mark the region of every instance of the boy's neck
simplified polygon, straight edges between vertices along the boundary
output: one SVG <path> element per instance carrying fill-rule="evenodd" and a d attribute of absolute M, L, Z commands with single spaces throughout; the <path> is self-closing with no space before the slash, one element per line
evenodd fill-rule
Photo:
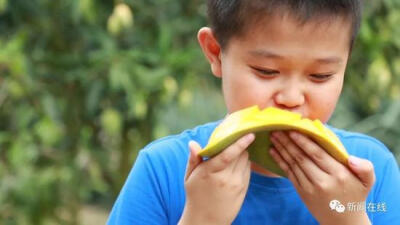
<path fill-rule="evenodd" d="M 251 162 L 251 170 L 253 171 L 269 177 L 282 177 L 278 175 L 260 166 L 253 162 Z"/>

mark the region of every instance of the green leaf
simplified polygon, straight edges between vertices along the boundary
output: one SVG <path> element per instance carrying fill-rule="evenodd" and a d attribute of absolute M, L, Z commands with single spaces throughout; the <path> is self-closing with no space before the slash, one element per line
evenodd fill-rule
<path fill-rule="evenodd" d="M 106 132 L 108 134 L 112 136 L 119 135 L 122 127 L 122 122 L 120 113 L 116 110 L 111 108 L 107 108 L 109 109 L 104 110 L 101 116 L 101 123 L 102 127 Z"/>

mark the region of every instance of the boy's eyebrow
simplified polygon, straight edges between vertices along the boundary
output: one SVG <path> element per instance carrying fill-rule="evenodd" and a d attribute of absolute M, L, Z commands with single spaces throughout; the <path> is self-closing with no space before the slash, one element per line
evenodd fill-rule
<path fill-rule="evenodd" d="M 280 55 L 269 51 L 263 50 L 253 50 L 248 52 L 252 55 L 256 57 L 261 57 L 278 59 L 282 59 L 285 57 Z M 326 58 L 317 58 L 315 61 L 319 62 L 317 63 L 328 64 L 341 64 L 342 60 L 340 57 L 328 57 Z"/>

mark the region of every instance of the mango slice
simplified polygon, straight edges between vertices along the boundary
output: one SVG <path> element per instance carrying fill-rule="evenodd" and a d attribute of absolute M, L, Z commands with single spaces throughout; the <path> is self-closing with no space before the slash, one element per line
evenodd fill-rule
<path fill-rule="evenodd" d="M 238 139 L 248 133 L 255 132 L 256 138 L 248 149 L 251 161 L 268 170 L 282 176 L 286 176 L 270 155 L 268 151 L 271 146 L 269 139 L 270 132 L 277 130 L 295 130 L 307 135 L 311 138 L 330 154 L 335 159 L 345 165 L 347 165 L 347 161 L 349 156 L 345 148 L 336 135 L 322 124 L 319 120 L 311 120 L 306 118 L 302 118 L 300 114 L 272 107 L 261 110 L 256 106 L 252 106 L 235 112 L 231 114 L 213 131 L 206 147 L 199 152 L 199 155 L 206 157 L 212 157 L 219 153 L 233 143 Z"/>

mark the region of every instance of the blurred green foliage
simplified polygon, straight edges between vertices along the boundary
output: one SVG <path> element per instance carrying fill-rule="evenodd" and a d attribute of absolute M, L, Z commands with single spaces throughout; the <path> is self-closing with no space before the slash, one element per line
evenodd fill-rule
<path fill-rule="evenodd" d="M 80 224 L 80 212 L 84 204 L 100 204 L 110 208 L 128 173 L 139 149 L 152 140 L 205 122 L 222 118 L 225 111 L 218 80 L 213 78 L 196 41 L 197 29 L 207 24 L 205 2 L 194 0 L 117 0 L 113 1 L 79 0 L 0 0 L 0 218 L 1 224 Z M 372 3 L 366 8 L 365 20 L 349 66 L 343 95 L 331 123 L 336 126 L 370 134 L 380 139 L 399 155 L 400 151 L 400 26 L 400 2 L 396 0 L 385 0 Z"/>
<path fill-rule="evenodd" d="M 364 19 L 356 45 L 351 59 L 347 71 L 344 89 L 340 103 L 337 108 L 331 122 L 335 126 L 372 135 L 386 144 L 392 151 L 396 153 L 397 160 L 400 161 L 400 60 L 400 13 L 400 1 L 396 0 L 371 1 L 366 7 Z"/>

